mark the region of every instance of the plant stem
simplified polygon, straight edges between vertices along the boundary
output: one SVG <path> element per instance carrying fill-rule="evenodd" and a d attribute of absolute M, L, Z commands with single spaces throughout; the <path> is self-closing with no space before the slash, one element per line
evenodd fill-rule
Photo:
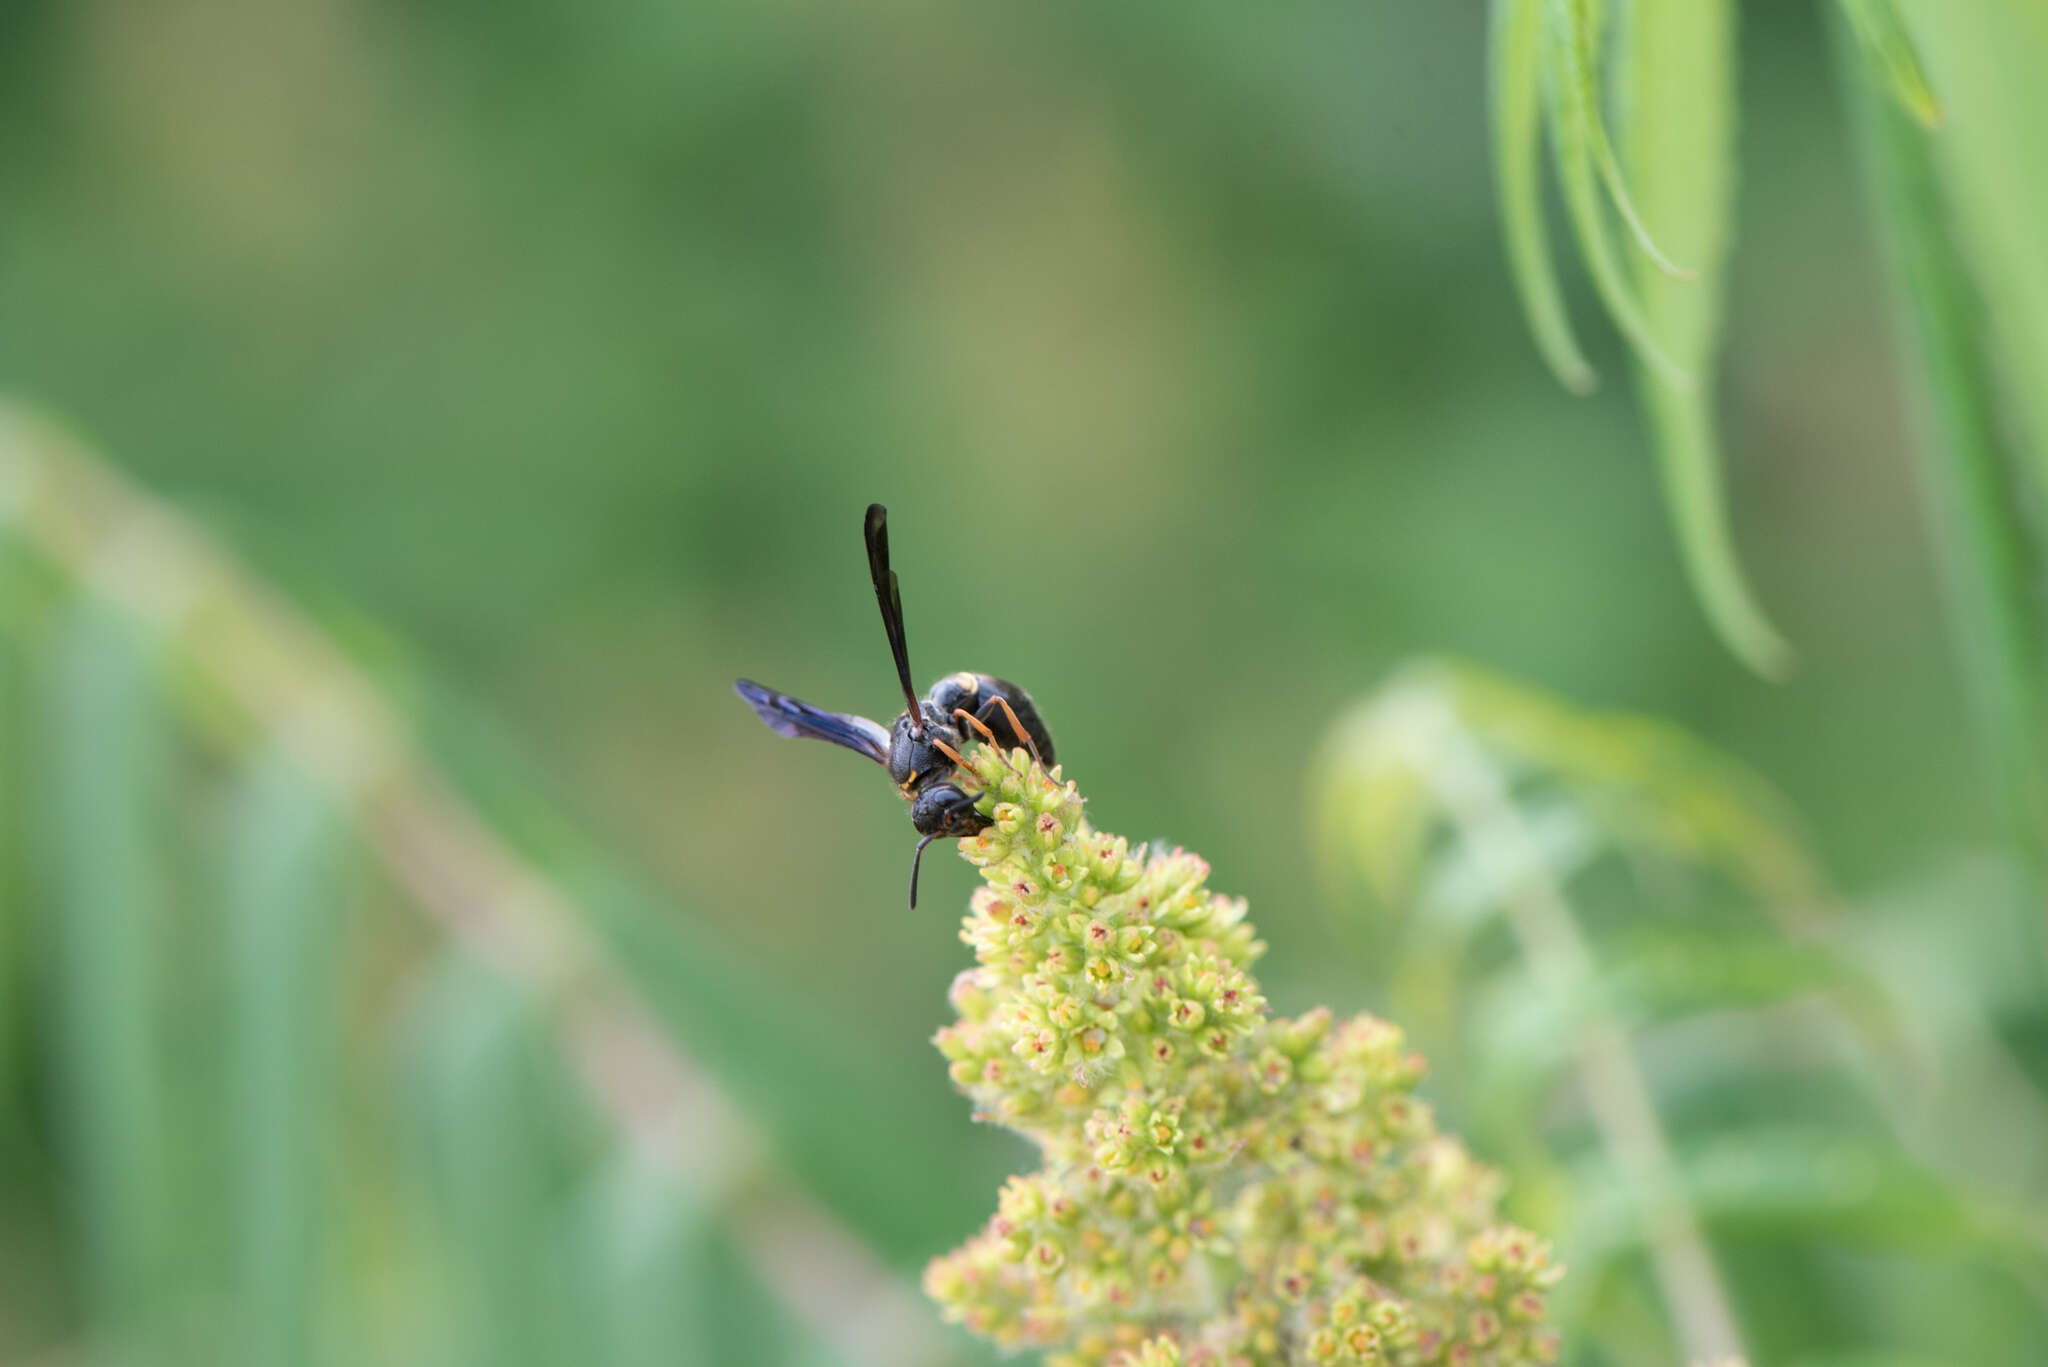
<path fill-rule="evenodd" d="M 1681 1178 L 1647 1083 L 1635 1065 L 1623 1028 L 1602 1012 L 1577 1039 L 1577 1075 L 1591 1116 L 1624 1181 L 1638 1198 L 1652 1269 L 1672 1317 L 1684 1361 L 1705 1363 L 1746 1356 L 1739 1326 L 1705 1236 L 1684 1196 Z M 1461 840 L 1498 880 L 1508 921 L 1522 953 L 1545 990 L 1563 1001 L 1584 992 L 1597 976 L 1593 957 L 1560 884 L 1547 873 L 1543 852 L 1511 800 L 1506 780 L 1441 703 L 1419 704 L 1408 733 L 1416 747 L 1414 760 Z"/>

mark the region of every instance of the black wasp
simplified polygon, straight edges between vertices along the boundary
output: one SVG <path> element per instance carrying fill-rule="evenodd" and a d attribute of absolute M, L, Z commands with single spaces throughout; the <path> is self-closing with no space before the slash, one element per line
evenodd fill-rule
<path fill-rule="evenodd" d="M 745 679 L 736 680 L 735 689 L 771 729 L 784 736 L 817 738 L 843 746 L 885 765 L 903 797 L 912 802 L 912 824 L 922 836 L 914 855 L 908 902 L 914 910 L 922 852 L 935 838 L 974 836 L 993 822 L 975 810 L 976 796 L 962 790 L 955 778 L 967 726 L 1003 749 L 1026 747 L 1047 767 L 1054 762 L 1054 744 L 1029 695 L 1020 687 L 989 674 L 962 672 L 941 678 L 920 701 L 912 684 L 897 576 L 890 568 L 885 507 L 872 503 L 865 512 L 864 533 L 871 575 L 907 708 L 888 728 L 863 716 L 825 711 Z"/>

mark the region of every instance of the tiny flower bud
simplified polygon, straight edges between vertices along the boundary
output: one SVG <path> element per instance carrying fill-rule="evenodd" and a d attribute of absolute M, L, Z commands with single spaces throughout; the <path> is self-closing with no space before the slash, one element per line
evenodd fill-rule
<path fill-rule="evenodd" d="M 1207 864 L 1178 849 L 1151 857 L 1089 827 L 1074 786 L 1042 773 L 1026 754 L 971 744 L 965 768 L 985 787 L 992 826 L 959 846 L 984 877 L 959 932 L 977 965 L 956 977 L 948 995 L 958 1019 L 933 1037 L 954 1082 L 971 1096 L 977 1117 L 1007 1124 L 1039 1144 L 1046 1166 L 1004 1185 L 982 1234 L 926 1269 L 925 1286 L 947 1316 L 1007 1349 L 1036 1349 L 1049 1367 L 1242 1367 L 1253 1362 L 1448 1363 L 1535 1367 L 1559 1354 L 1542 1292 L 1560 1275 L 1540 1240 L 1508 1226 L 1489 1227 L 1499 1180 L 1437 1131 L 1431 1111 L 1411 1094 L 1423 1066 L 1395 1027 L 1363 1014 L 1338 1024 L 1326 1010 L 1274 1019 L 1250 967 L 1263 950 L 1238 901 L 1209 890 Z"/>

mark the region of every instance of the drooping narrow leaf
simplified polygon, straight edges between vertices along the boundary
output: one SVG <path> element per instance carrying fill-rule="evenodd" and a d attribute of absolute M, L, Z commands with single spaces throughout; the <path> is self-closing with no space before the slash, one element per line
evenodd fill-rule
<path fill-rule="evenodd" d="M 1594 286 L 1606 310 L 1641 362 L 1678 390 L 1694 383 L 1688 371 L 1663 345 L 1645 313 L 1630 272 L 1613 242 L 1600 189 L 1594 123 L 1597 114 L 1576 74 L 1573 46 L 1578 42 L 1577 9 L 1569 0 L 1547 0 L 1544 23 L 1545 83 L 1549 99 L 1552 150 L 1566 209 Z"/>
<path fill-rule="evenodd" d="M 2021 516 L 2017 472 L 2007 469 L 1983 307 L 1960 249 L 1927 132 L 1900 113 L 1838 41 L 1838 61 L 1854 117 L 1876 214 L 1890 251 L 1893 275 L 1919 364 L 1926 433 L 1916 444 L 1920 480 L 1987 771 L 1995 776 L 2013 837 L 2040 874 L 2048 874 L 2048 679 L 2043 678 L 2044 638 L 2034 586 L 2038 569 Z"/>
<path fill-rule="evenodd" d="M 168 778 L 168 742 L 152 653 L 126 618 L 89 596 L 76 602 L 59 628 L 44 683 L 45 764 L 49 796 L 45 919 L 39 938 L 49 945 L 53 966 L 52 1066 L 61 1106 L 63 1149 L 82 1239 L 83 1273 L 94 1318 L 127 1362 L 163 1361 L 157 1334 L 176 1287 L 179 1230 L 172 1185 L 174 1126 L 159 1042 L 166 1026 L 162 965 L 166 902 L 161 816 Z"/>
<path fill-rule="evenodd" d="M 1890 0 L 1842 0 L 1842 7 L 1872 68 L 1881 76 L 1893 96 L 1926 128 L 1935 128 L 1943 122 L 1942 108 L 1928 81 L 1912 40 Z"/>
<path fill-rule="evenodd" d="M 280 751 L 260 754 L 245 779 L 231 830 L 226 911 L 236 1106 L 232 1142 L 235 1160 L 227 1174 L 236 1194 L 237 1293 L 241 1359 L 252 1367 L 278 1363 L 315 1363 L 318 1296 L 334 1214 L 329 1187 L 332 1135 L 341 1122 L 337 932 L 341 879 L 337 818 L 330 801 Z"/>
<path fill-rule="evenodd" d="M 1697 273 L 1672 261 L 1660 248 L 1636 208 L 1606 126 L 1598 94 L 1599 10 L 1593 0 L 1551 0 L 1559 38 L 1559 78 L 1565 83 L 1561 96 L 1583 125 L 1593 159 L 1616 210 L 1642 254 L 1664 274 L 1680 279 L 1693 279 Z"/>
<path fill-rule="evenodd" d="M 1511 273 L 1538 350 L 1560 382 L 1574 393 L 1590 393 L 1598 379 L 1574 337 L 1550 251 L 1544 216 L 1540 155 L 1543 109 L 1543 0 L 1495 0 L 1490 37 L 1492 70 L 1490 83 L 1496 184 Z"/>
<path fill-rule="evenodd" d="M 1630 0 L 1617 11 L 1613 73 L 1617 121 L 1622 131 L 1622 162 L 1648 230 L 1697 271 L 1697 279 L 1676 280 L 1644 260 L 1630 273 L 1655 353 L 1639 352 L 1638 387 L 1658 449 L 1666 500 L 1689 577 L 1711 623 L 1736 655 L 1765 677 L 1781 676 L 1791 659 L 1787 646 L 1758 606 L 1741 567 L 1730 529 L 1713 404 L 1721 332 L 1723 278 L 1733 210 L 1736 77 L 1735 10 L 1731 0 L 1689 0 L 1682 4 Z M 1688 378 L 1674 383 L 1674 369 Z"/>
<path fill-rule="evenodd" d="M 2027 519 L 2038 528 L 2048 504 L 2048 299 L 2048 253 L 2042 245 L 2048 211 L 2048 79 L 2048 6 L 2032 0 L 1961 4 L 1940 0 L 1898 0 L 1897 7 L 1947 115 L 1930 149 L 1946 203 L 1952 207 L 1955 246 L 1980 296 L 1988 323 L 1987 354 L 1998 379 L 1998 393 L 2033 502 Z"/>

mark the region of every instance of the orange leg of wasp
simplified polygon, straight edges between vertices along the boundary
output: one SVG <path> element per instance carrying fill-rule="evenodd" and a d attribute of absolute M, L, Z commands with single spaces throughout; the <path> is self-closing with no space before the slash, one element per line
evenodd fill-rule
<path fill-rule="evenodd" d="M 952 711 L 954 716 L 964 721 L 980 733 L 990 745 L 995 746 L 997 742 L 994 733 L 979 717 L 960 708 L 956 708 Z"/>
<path fill-rule="evenodd" d="M 933 738 L 931 743 L 955 765 L 964 766 L 965 762 L 961 755 L 954 749 L 944 742 Z"/>
<path fill-rule="evenodd" d="M 1023 739 L 1034 760 L 1042 769 L 1044 762 L 1029 731 L 1024 728 L 1007 699 L 998 693 L 993 699 L 1006 716 L 1015 734 Z"/>

